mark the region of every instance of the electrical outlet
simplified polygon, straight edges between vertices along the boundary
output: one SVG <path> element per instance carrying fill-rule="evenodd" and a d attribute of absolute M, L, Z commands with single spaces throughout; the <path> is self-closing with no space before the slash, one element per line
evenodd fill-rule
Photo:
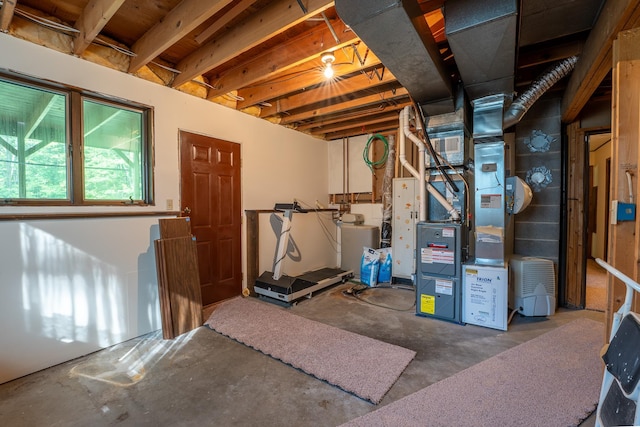
<path fill-rule="evenodd" d="M 171 199 L 167 199 L 166 202 L 166 209 L 169 210 L 173 210 L 173 200 Z"/>

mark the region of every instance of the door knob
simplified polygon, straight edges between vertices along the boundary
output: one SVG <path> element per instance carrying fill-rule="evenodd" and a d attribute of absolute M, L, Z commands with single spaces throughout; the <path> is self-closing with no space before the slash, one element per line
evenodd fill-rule
<path fill-rule="evenodd" d="M 189 216 L 191 212 L 191 209 L 189 207 L 185 207 L 183 211 L 182 212 L 185 216 Z"/>

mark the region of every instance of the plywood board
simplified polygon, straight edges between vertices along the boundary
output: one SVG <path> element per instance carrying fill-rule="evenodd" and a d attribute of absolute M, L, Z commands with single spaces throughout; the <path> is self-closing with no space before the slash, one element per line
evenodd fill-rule
<path fill-rule="evenodd" d="M 167 218 L 159 219 L 160 237 L 164 239 L 167 238 L 183 237 L 187 237 L 191 236 L 191 223 L 189 217 L 178 217 L 176 218 Z"/>
<path fill-rule="evenodd" d="M 191 236 L 155 240 L 160 301 L 163 327 L 163 335 L 164 339 L 170 339 L 192 330 L 202 325 L 202 303 L 197 260 L 196 243 Z"/>

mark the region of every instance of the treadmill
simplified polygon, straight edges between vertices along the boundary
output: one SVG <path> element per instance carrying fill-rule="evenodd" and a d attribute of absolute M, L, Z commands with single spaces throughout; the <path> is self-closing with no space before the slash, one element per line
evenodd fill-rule
<path fill-rule="evenodd" d="M 305 213 L 309 211 L 302 208 L 295 202 L 291 204 L 277 203 L 274 209 L 284 213 L 282 227 L 276 250 L 273 272 L 265 271 L 257 278 L 254 287 L 254 292 L 261 296 L 288 303 L 292 303 L 304 297 L 311 298 L 313 293 L 338 283 L 343 283 L 353 277 L 353 271 L 327 267 L 307 272 L 297 276 L 289 276 L 282 273 L 282 266 L 286 256 L 293 212 Z"/>

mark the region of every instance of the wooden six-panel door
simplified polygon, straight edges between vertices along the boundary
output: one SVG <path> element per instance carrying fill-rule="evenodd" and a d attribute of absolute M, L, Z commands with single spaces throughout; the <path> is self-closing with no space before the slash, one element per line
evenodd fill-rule
<path fill-rule="evenodd" d="M 181 215 L 190 217 L 192 235 L 196 236 L 200 280 L 203 306 L 239 295 L 242 291 L 241 245 L 241 206 L 240 165 L 240 145 L 238 144 L 180 130 L 181 176 Z"/>

